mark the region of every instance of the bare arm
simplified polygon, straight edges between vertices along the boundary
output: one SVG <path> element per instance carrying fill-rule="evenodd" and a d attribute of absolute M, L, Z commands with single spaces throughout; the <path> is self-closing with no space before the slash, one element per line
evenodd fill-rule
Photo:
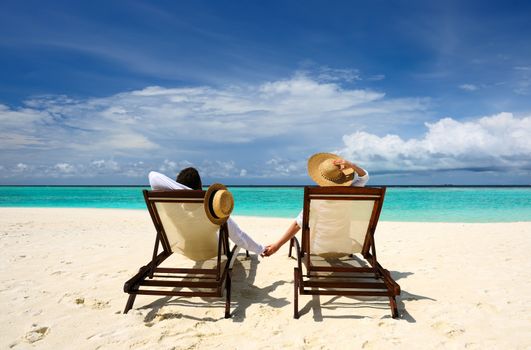
<path fill-rule="evenodd" d="M 356 164 L 343 159 L 338 159 L 334 161 L 335 166 L 336 165 L 339 165 L 341 168 L 342 169 L 350 168 L 354 170 L 358 175 L 359 176 L 365 176 L 366 174 L 365 170 L 356 165 Z"/>
<path fill-rule="evenodd" d="M 263 253 L 263 256 L 269 256 L 273 254 L 279 250 L 282 245 L 283 245 L 293 237 L 300 229 L 299 225 L 298 225 L 295 220 L 289 227 L 287 230 L 281 237 L 278 241 L 272 244 L 268 245 Z"/>

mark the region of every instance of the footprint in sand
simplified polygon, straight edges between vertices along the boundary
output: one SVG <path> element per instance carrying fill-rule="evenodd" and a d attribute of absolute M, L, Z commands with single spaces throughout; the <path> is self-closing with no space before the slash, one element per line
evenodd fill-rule
<path fill-rule="evenodd" d="M 97 310 L 106 308 L 110 307 L 109 303 L 110 303 L 109 301 L 105 301 L 94 299 L 89 303 L 89 306 L 93 309 L 97 309 Z"/>
<path fill-rule="evenodd" d="M 361 347 L 363 349 L 372 349 L 374 348 L 374 344 L 371 342 L 367 340 L 365 341 L 364 341 Z"/>
<path fill-rule="evenodd" d="M 462 334 L 466 331 L 465 330 L 460 328 L 456 325 L 452 325 L 447 323 L 443 321 L 439 321 L 434 323 L 431 325 L 432 328 L 437 330 L 443 332 L 445 336 L 449 338 L 453 338 Z"/>
<path fill-rule="evenodd" d="M 64 293 L 59 299 L 57 302 L 58 303 L 62 303 L 65 298 L 68 298 L 68 300 L 71 295 L 71 293 Z"/>
<path fill-rule="evenodd" d="M 41 340 L 49 333 L 50 329 L 49 327 L 40 327 L 34 324 L 33 326 L 34 328 L 30 331 L 25 334 L 24 339 L 26 341 L 30 343 L 34 343 Z"/>
<path fill-rule="evenodd" d="M 495 306 L 491 304 L 478 302 L 476 305 L 476 306 L 478 309 L 492 312 L 497 312 L 498 310 Z"/>
<path fill-rule="evenodd" d="M 98 310 L 104 309 L 110 307 L 110 301 L 104 301 L 96 299 L 86 299 L 83 297 L 77 296 L 79 297 L 74 298 L 73 301 L 74 304 L 82 306 L 87 306 L 93 309 Z M 61 300 L 63 299 L 62 297 Z"/>
<path fill-rule="evenodd" d="M 395 323 L 393 322 L 381 321 L 377 324 L 379 328 L 380 327 L 385 328 L 394 327 Z M 395 321 L 394 319 L 393 321 Z"/>
<path fill-rule="evenodd" d="M 178 319 L 182 318 L 182 314 L 178 313 L 165 313 L 163 314 L 157 314 L 158 321 L 161 321 L 169 319 Z"/>

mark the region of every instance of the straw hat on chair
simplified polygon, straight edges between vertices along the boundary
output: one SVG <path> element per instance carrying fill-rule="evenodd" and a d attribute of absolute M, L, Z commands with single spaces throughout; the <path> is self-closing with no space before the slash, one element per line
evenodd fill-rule
<path fill-rule="evenodd" d="M 232 195 L 223 184 L 215 183 L 210 186 L 207 190 L 204 200 L 204 204 L 205 212 L 209 220 L 213 223 L 217 225 L 221 225 L 227 221 L 234 207 L 234 200 Z"/>

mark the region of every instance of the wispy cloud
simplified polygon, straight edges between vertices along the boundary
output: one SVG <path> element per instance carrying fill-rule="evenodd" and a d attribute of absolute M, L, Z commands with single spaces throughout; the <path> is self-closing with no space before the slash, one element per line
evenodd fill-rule
<path fill-rule="evenodd" d="M 473 84 L 463 84 L 458 87 L 461 89 L 467 91 L 474 91 L 478 90 L 478 86 L 477 86 Z"/>
<path fill-rule="evenodd" d="M 515 82 L 513 91 L 519 95 L 527 95 L 531 94 L 531 66 L 517 66 L 513 68 L 517 73 L 517 77 Z"/>
<path fill-rule="evenodd" d="M 371 81 L 380 81 L 385 79 L 385 75 L 383 74 L 375 74 L 377 75 L 373 75 L 366 78 L 366 80 Z"/>
<path fill-rule="evenodd" d="M 352 82 L 361 80 L 360 72 L 356 69 L 341 69 L 333 68 L 326 66 L 322 66 L 319 70 L 317 76 L 318 81 L 330 82 L 341 81 Z"/>

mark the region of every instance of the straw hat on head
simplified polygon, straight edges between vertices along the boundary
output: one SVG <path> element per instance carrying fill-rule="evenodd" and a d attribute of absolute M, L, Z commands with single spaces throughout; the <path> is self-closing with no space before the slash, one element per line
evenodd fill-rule
<path fill-rule="evenodd" d="M 335 154 L 327 153 L 317 153 L 310 157 L 308 161 L 308 175 L 320 186 L 350 186 L 354 179 L 355 174 L 354 170 L 350 168 L 341 170 L 339 165 L 334 165 L 334 160 L 343 159 Z"/>
<path fill-rule="evenodd" d="M 234 207 L 234 200 L 232 195 L 223 184 L 215 183 L 210 186 L 207 190 L 204 200 L 204 204 L 205 212 L 207 216 L 211 222 L 217 225 L 221 225 L 227 221 Z"/>

